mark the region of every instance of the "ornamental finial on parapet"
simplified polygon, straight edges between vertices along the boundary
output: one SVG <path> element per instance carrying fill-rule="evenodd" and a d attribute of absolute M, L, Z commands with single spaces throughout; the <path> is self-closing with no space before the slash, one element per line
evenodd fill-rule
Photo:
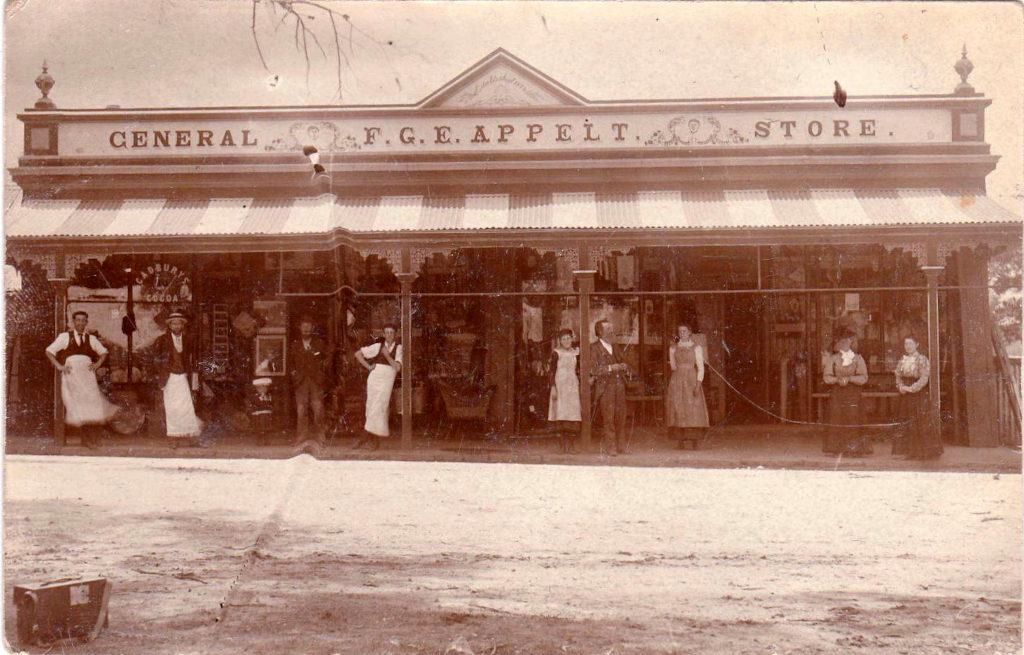
<path fill-rule="evenodd" d="M 40 90 L 42 95 L 35 103 L 35 109 L 55 109 L 56 105 L 48 96 L 49 92 L 55 84 L 54 78 L 48 72 L 48 68 L 45 59 L 42 66 L 42 72 L 35 80 L 35 84 Z"/>
<path fill-rule="evenodd" d="M 957 95 L 970 95 L 975 93 L 975 89 L 971 85 L 967 83 L 967 78 L 973 70 L 974 66 L 971 61 L 967 59 L 966 50 L 966 44 L 964 44 L 961 58 L 956 63 L 954 67 L 955 70 L 961 78 L 961 81 L 954 90 Z"/>

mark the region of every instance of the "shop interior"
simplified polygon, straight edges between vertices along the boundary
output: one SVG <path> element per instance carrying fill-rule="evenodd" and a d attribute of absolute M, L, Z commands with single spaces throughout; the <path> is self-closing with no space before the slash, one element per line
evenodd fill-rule
<path fill-rule="evenodd" d="M 593 248 L 592 267 L 597 270 L 588 326 L 580 326 L 579 295 L 572 265 L 551 248 L 459 248 L 436 251 L 423 260 L 412 288 L 412 339 L 409 368 L 396 382 L 392 409 L 397 427 L 402 378 L 413 380 L 413 427 L 419 435 L 540 436 L 552 431 L 547 418 L 550 355 L 559 329 L 571 328 L 576 344 L 589 344 L 596 320 L 607 320 L 630 368 L 626 397 L 635 423 L 655 428 L 662 422 L 669 371 L 667 352 L 679 323 L 691 324 L 709 365 L 704 385 L 711 424 L 752 424 L 812 420 L 822 412 L 822 356 L 830 352 L 832 333 L 844 326 L 858 335 L 854 346 L 867 360 L 879 419 L 891 410 L 892 371 L 902 352 L 902 337 L 910 332 L 925 340 L 925 280 L 910 254 L 877 246 L 660 247 Z M 252 380 L 269 376 L 274 410 L 268 429 L 283 434 L 294 427 L 295 417 L 288 378 L 288 345 L 297 338 L 299 317 L 308 313 L 331 350 L 327 398 L 332 432 L 351 435 L 361 428 L 365 373 L 353 360 L 354 350 L 379 336 L 385 322 L 400 323 L 399 283 L 387 260 L 342 246 L 332 251 L 198 255 L 116 255 L 79 262 L 67 289 L 66 316 L 81 307 L 90 313 L 90 326 L 111 350 L 101 380 L 114 399 L 150 406 L 155 402 L 145 350 L 164 329 L 163 318 L 173 306 L 189 311 L 201 369 L 197 404 L 213 433 L 251 430 Z M 42 367 L 29 364 L 52 337 L 54 291 L 27 269 L 23 294 L 16 299 L 26 310 L 14 319 L 39 328 L 8 330 L 8 383 L 27 388 Z M 957 334 L 956 293 L 942 294 L 944 411 L 958 401 L 956 344 L 947 335 Z M 148 412 L 145 430 L 160 434 L 159 412 Z M 955 267 L 949 267 L 944 284 L 956 284 Z"/>

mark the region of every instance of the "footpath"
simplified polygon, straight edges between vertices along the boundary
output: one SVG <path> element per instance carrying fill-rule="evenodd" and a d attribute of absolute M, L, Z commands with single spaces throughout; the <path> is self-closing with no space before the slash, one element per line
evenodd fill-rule
<path fill-rule="evenodd" d="M 888 440 L 873 441 L 873 454 L 857 458 L 832 456 L 821 452 L 821 434 L 815 430 L 787 428 L 769 425 L 716 428 L 698 449 L 682 449 L 655 429 L 636 428 L 624 454 L 611 457 L 600 453 L 595 440 L 590 448 L 578 453 L 563 454 L 556 440 L 550 437 L 515 438 L 466 435 L 456 439 L 440 439 L 428 436 L 414 436 L 412 447 L 403 447 L 398 437 L 381 439 L 379 450 L 354 449 L 354 437 L 334 438 L 324 446 L 311 444 L 295 447 L 291 433 L 274 434 L 264 446 L 254 434 L 226 433 L 206 437 L 205 446 L 172 449 L 164 438 L 108 435 L 101 446 L 92 450 L 78 444 L 73 437 L 61 448 L 53 438 L 5 436 L 6 454 L 61 455 L 119 457 L 229 458 L 287 459 L 305 451 L 320 459 L 422 461 L 659 467 L 801 469 L 826 470 L 903 470 L 1020 473 L 1022 460 L 1020 448 L 1000 447 L 985 448 L 947 445 L 940 459 L 922 462 L 891 456 Z"/>

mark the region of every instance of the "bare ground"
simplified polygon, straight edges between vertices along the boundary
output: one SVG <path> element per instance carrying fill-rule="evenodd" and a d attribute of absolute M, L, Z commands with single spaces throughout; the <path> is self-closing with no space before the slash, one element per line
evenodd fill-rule
<path fill-rule="evenodd" d="M 321 462 L 304 455 L 289 461 L 208 461 L 8 456 L 5 471 L 5 600 L 14 584 L 74 575 L 107 575 L 114 582 L 109 628 L 92 644 L 56 644 L 49 652 L 116 653 L 477 653 L 1019 653 L 1021 512 L 1019 475 L 945 473 L 713 470 L 378 462 Z M 6 638 L 13 642 L 13 608 L 6 602 Z"/>

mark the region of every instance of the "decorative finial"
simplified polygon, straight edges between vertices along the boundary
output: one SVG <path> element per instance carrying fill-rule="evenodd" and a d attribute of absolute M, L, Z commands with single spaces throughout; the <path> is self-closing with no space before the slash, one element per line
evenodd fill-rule
<path fill-rule="evenodd" d="M 42 72 L 35 80 L 35 84 L 40 90 L 42 95 L 35 103 L 35 109 L 55 109 L 56 105 L 48 96 L 49 92 L 55 84 L 55 80 L 48 72 L 47 62 L 44 60 L 42 67 Z"/>
<path fill-rule="evenodd" d="M 956 63 L 954 68 L 961 78 L 961 81 L 955 89 L 955 94 L 960 95 L 971 95 L 975 93 L 975 89 L 971 85 L 967 83 L 967 78 L 974 69 L 974 65 L 967 59 L 966 44 L 964 44 L 961 58 Z"/>

